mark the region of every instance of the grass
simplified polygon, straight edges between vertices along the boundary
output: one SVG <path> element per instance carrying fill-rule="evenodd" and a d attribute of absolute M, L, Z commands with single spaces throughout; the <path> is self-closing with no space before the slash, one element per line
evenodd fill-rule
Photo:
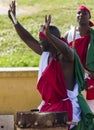
<path fill-rule="evenodd" d="M 52 24 L 57 25 L 61 32 L 62 37 L 66 31 L 70 28 L 71 24 L 75 24 L 76 26 L 76 9 L 78 6 L 83 4 L 87 6 L 91 11 L 92 17 L 92 22 L 94 18 L 94 8 L 93 10 L 94 1 L 90 0 L 52 0 L 54 1 L 48 0 L 16 0 L 17 2 L 17 18 L 24 27 L 38 40 L 38 33 L 40 25 L 40 24 L 44 23 L 44 16 L 47 14 L 51 14 L 53 18 L 52 20 Z M 20 39 L 15 30 L 10 20 L 6 14 L 0 16 L 0 66 L 3 67 L 33 67 L 38 66 L 40 57 L 35 53 Z M 9 0 L 4 0 L 2 1 L 6 3 L 6 5 L 10 5 L 8 4 L 12 2 Z M 24 10 L 24 13 L 19 14 L 19 11 L 20 9 Z"/>

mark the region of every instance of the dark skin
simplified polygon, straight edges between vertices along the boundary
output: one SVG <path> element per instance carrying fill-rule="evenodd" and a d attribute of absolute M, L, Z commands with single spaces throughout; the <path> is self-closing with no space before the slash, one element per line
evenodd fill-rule
<path fill-rule="evenodd" d="M 10 19 L 14 25 L 16 31 L 20 38 L 24 41 L 27 46 L 31 48 L 34 52 L 40 55 L 41 55 L 43 51 L 48 50 L 44 48 L 46 48 L 46 46 L 44 46 L 44 42 L 47 42 L 47 40 L 42 39 L 39 41 L 34 38 L 34 37 L 19 23 L 17 19 L 17 24 L 15 25 L 11 16 L 10 13 L 11 11 L 14 15 L 16 19 L 16 4 L 15 0 L 13 1 L 12 1 L 10 5 L 10 9 L 8 11 L 8 15 Z M 44 25 L 41 25 L 40 29 L 41 33 L 43 31 L 42 28 L 43 30 L 42 26 Z M 45 23 L 43 24 L 46 24 L 47 20 L 45 15 Z"/>
<path fill-rule="evenodd" d="M 39 41 L 36 40 L 23 26 L 17 21 L 17 24 L 15 25 L 10 14 L 11 11 L 14 15 L 16 18 L 16 2 L 14 1 L 12 1 L 10 5 L 10 8 L 8 12 L 8 15 L 10 19 L 14 25 L 15 29 L 17 32 L 17 33 L 19 36 L 27 45 L 29 47 L 35 52 L 40 55 L 41 55 L 43 50 L 42 51 L 40 44 L 39 45 Z"/>
<path fill-rule="evenodd" d="M 61 53 L 58 57 L 59 60 L 61 64 L 62 70 L 64 74 L 64 78 L 67 88 L 67 89 L 72 90 L 73 90 L 74 86 L 75 79 L 74 78 L 74 55 L 73 51 L 68 45 L 58 38 L 49 32 L 49 28 L 51 21 L 51 17 L 49 14 L 48 18 L 46 15 L 45 18 L 45 24 L 41 26 L 41 31 L 45 34 L 46 38 L 45 40 L 49 42 L 46 43 L 50 45 L 49 51 L 50 53 L 49 62 L 50 62 L 53 56 L 57 51 L 58 49 Z M 27 30 L 23 28 L 21 24 L 18 21 L 16 25 L 14 25 L 14 26 L 20 38 L 35 52 L 40 55 L 42 54 L 43 50 L 40 45 L 41 45 L 39 40 L 38 42 Z M 8 12 L 9 17 L 13 23 L 13 21 L 12 18 L 10 14 L 11 11 L 14 15 L 16 14 L 16 10 L 15 1 L 11 1 L 13 2 L 11 3 L 10 8 Z M 42 40 L 41 41 L 42 43 Z"/>
<path fill-rule="evenodd" d="M 88 12 L 84 10 L 78 10 L 77 15 L 78 28 L 78 32 L 79 31 L 81 36 L 89 35 L 88 34 L 88 33 L 90 30 L 89 26 L 89 22 L 90 16 Z"/>
<path fill-rule="evenodd" d="M 90 30 L 89 23 L 90 16 L 88 12 L 84 10 L 78 10 L 76 16 L 77 21 L 78 25 L 77 31 L 79 31 L 80 35 L 83 36 L 87 35 Z M 67 39 L 67 35 L 69 34 L 66 34 L 65 37 L 66 41 Z"/>
<path fill-rule="evenodd" d="M 36 40 L 22 25 L 18 22 L 18 21 L 17 19 L 17 24 L 15 25 L 11 16 L 10 13 L 11 11 L 14 15 L 16 19 L 16 4 L 15 0 L 13 1 L 12 1 L 10 5 L 10 9 L 8 11 L 8 15 L 10 19 L 14 25 L 16 31 L 19 36 L 24 42 L 27 46 L 31 48 L 34 52 L 40 55 L 41 55 L 43 51 L 47 51 L 47 49 L 46 49 L 48 45 L 47 46 L 47 43 L 45 47 L 45 43 L 49 42 L 45 39 L 40 39 L 40 41 Z M 41 33 L 43 31 L 42 28 L 43 30 L 42 26 L 44 25 L 41 25 L 40 29 Z M 43 24 L 46 24 L 47 20 L 45 15 L 45 23 Z"/>
<path fill-rule="evenodd" d="M 76 31 L 79 31 L 80 35 L 81 36 L 85 36 L 89 34 L 90 32 L 89 21 L 91 17 L 89 13 L 85 10 L 78 10 L 77 12 L 76 19 L 77 17 L 78 28 L 77 26 Z M 94 79 L 94 72 L 89 71 L 85 70 L 88 74 L 89 76 L 90 77 Z M 68 34 L 67 32 L 66 35 L 64 37 L 66 40 L 67 42 L 67 38 Z"/>
<path fill-rule="evenodd" d="M 72 49 L 64 42 L 58 38 L 54 36 L 54 35 L 50 33 L 49 28 L 51 20 L 51 16 L 49 15 L 46 19 L 47 21 L 45 25 L 43 27 L 43 32 L 46 36 L 46 37 L 50 44 L 51 43 L 53 45 L 50 52 L 51 56 L 50 59 L 51 61 L 52 57 L 56 52 L 54 48 L 55 48 L 61 52 L 61 53 L 58 57 L 59 60 L 61 65 L 62 70 L 64 75 L 64 79 L 67 86 L 67 89 L 72 90 L 73 90 L 74 86 L 74 80 L 75 82 L 74 77 L 74 54 Z"/>

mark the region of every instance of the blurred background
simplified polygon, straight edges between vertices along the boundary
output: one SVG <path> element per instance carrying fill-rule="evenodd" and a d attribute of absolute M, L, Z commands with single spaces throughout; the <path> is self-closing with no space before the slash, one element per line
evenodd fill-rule
<path fill-rule="evenodd" d="M 52 24 L 56 25 L 60 29 L 62 37 L 66 31 L 69 30 L 70 26 L 72 25 L 76 25 L 76 10 L 78 6 L 83 4 L 84 5 L 88 7 L 91 11 L 92 18 L 91 16 L 92 21 L 94 21 L 94 1 L 90 0 L 51 0 L 16 0 L 17 12 L 17 18 L 22 25 L 38 40 L 38 32 L 41 24 L 44 23 L 44 16 L 47 15 L 51 14 L 52 16 Z M 36 54 L 20 39 L 15 30 L 13 26 L 13 25 L 8 17 L 7 13 L 9 8 L 9 6 L 12 1 L 10 0 L 0 0 L 0 67 L 37 67 L 39 63 L 39 60 L 40 56 Z"/>

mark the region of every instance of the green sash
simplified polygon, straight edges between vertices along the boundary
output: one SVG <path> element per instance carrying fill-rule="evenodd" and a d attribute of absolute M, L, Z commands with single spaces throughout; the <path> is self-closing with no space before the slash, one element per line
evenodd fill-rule
<path fill-rule="evenodd" d="M 83 68 L 81 63 L 75 51 L 74 50 L 75 62 L 75 77 L 77 82 L 79 86 L 78 90 L 79 88 L 79 94 L 77 98 L 78 98 L 78 101 L 82 111 L 81 115 L 82 119 L 79 123 L 78 126 L 77 126 L 70 130 L 94 130 L 94 124 L 93 120 L 92 116 L 93 118 L 93 114 L 90 109 L 90 108 L 87 103 L 82 94 L 81 93 L 82 89 L 83 91 L 85 87 L 84 74 L 84 68 Z"/>
<path fill-rule="evenodd" d="M 88 70 L 93 71 L 94 71 L 94 29 L 91 28 L 90 37 L 90 42 L 88 48 L 86 59 L 86 66 Z"/>

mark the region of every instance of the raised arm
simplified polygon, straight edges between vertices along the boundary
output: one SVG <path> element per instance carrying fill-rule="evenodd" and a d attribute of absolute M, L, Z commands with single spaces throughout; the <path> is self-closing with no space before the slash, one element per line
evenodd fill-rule
<path fill-rule="evenodd" d="M 14 25 L 16 31 L 19 36 L 27 45 L 28 46 L 35 52 L 40 55 L 41 55 L 42 51 L 39 43 L 25 28 L 20 24 L 16 18 L 16 6 L 15 1 L 11 1 L 13 2 L 10 4 L 10 9 L 8 11 L 8 15 L 10 19 Z"/>
<path fill-rule="evenodd" d="M 46 36 L 50 43 L 54 45 L 59 51 L 60 49 L 60 51 L 63 55 L 63 56 L 66 60 L 73 61 L 74 59 L 74 54 L 72 49 L 63 41 L 58 38 L 52 34 L 50 33 L 49 28 L 51 20 L 51 16 L 49 14 L 48 18 L 46 15 L 46 24 L 43 26 L 44 32 L 43 32 Z"/>

